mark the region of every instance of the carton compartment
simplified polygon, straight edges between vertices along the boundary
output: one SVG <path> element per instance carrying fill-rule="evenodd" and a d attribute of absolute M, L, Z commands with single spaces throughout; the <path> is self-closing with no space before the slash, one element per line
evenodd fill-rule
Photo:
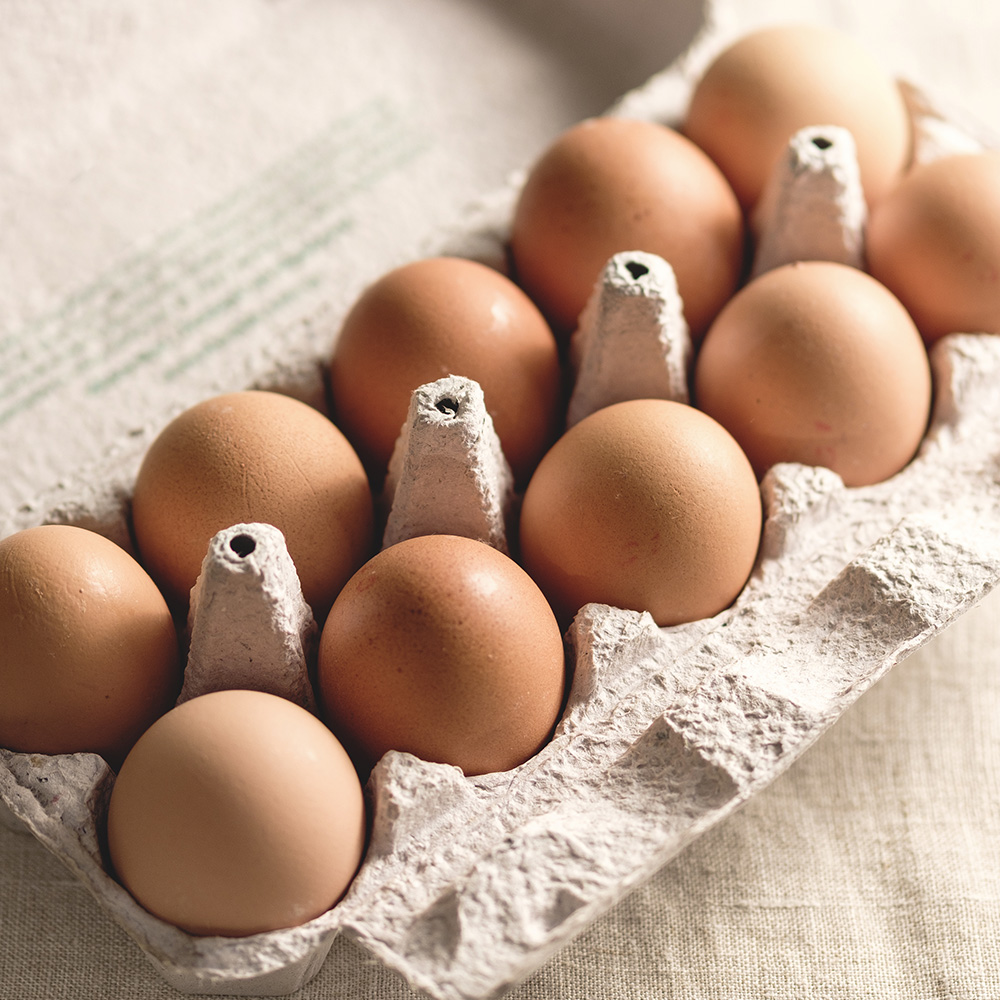
<path fill-rule="evenodd" d="M 193 938 L 148 915 L 108 874 L 100 834 L 113 775 L 99 758 L 84 754 L 50 757 L 0 751 L 0 796 L 10 815 L 59 857 L 135 940 L 169 984 L 186 993 L 276 996 L 294 991 L 317 973 L 337 933 L 344 933 L 431 996 L 447 1000 L 494 995 L 519 980 L 698 836 L 782 772 L 887 670 L 982 598 L 1000 579 L 1000 423 L 994 386 L 1000 374 L 1000 339 L 956 332 L 931 349 L 936 394 L 933 420 L 918 455 L 900 474 L 875 486 L 849 489 L 829 470 L 793 465 L 774 466 L 761 483 L 767 521 L 753 577 L 733 606 L 711 619 L 659 629 L 648 615 L 594 604 L 581 608 L 567 636 L 575 670 L 568 703 L 550 745 L 513 771 L 468 778 L 455 768 L 390 751 L 374 768 L 367 789 L 373 825 L 366 859 L 345 898 L 331 911 L 297 928 L 240 939 Z M 135 458 L 118 456 L 82 491 L 64 485 L 21 516 L 24 522 L 51 520 L 83 524 L 129 546 L 128 499 Z M 516 180 L 482 204 L 467 231 L 440 233 L 434 248 L 500 263 Z M 688 58 L 624 98 L 614 113 L 670 120 L 706 48 L 695 46 Z M 953 128 L 914 87 L 907 90 L 923 148 L 946 148 Z M 282 550 L 259 526 L 236 525 L 224 539 L 241 566 Z M 302 661 L 284 665 L 289 690 L 307 699 L 299 668 L 307 670 L 315 636 L 301 608 L 281 625 L 297 633 Z M 191 685 L 217 682 L 212 641 L 200 639 L 196 604 L 191 633 Z M 272 385 L 322 406 L 323 388 L 316 364 L 305 378 L 283 382 L 278 372 Z M 493 531 L 506 501 L 502 485 L 474 529 Z M 435 512 L 438 501 L 416 498 L 407 509 Z M 285 575 L 281 599 L 295 606 L 295 584 Z M 405 497 L 410 484 L 400 470 L 394 496 Z M 496 470 L 478 500 L 504 479 Z M 249 537 L 260 553 L 238 551 Z M 720 44 L 710 32 L 702 46 Z"/>

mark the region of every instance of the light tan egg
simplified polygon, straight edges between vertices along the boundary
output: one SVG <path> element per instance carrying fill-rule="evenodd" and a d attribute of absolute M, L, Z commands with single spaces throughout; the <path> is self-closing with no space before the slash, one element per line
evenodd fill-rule
<path fill-rule="evenodd" d="M 900 91 L 887 70 L 851 36 L 830 28 L 811 25 L 781 25 L 763 28 L 743 36 L 716 57 L 695 86 L 681 130 L 718 164 L 746 209 L 752 209 L 793 133 L 808 126 L 839 126 L 847 129 L 855 140 L 863 190 L 870 206 L 876 204 L 895 184 L 910 160 L 912 139 L 909 118 Z"/>
<path fill-rule="evenodd" d="M 455 765 L 468 774 L 508 770 L 530 758 L 548 741 L 562 706 L 565 667 L 562 637 L 552 611 L 539 589 L 514 561 L 482 542 L 450 535 L 423 535 L 392 545 L 370 560 L 345 587 L 332 608 L 320 640 L 318 685 L 329 724 L 368 767 L 389 750 L 407 751 L 426 760 Z"/>
<path fill-rule="evenodd" d="M 447 256 L 414 261 L 388 272 L 364 291 L 345 318 L 331 358 L 331 391 L 337 422 L 360 452 L 375 481 L 380 481 L 403 425 L 413 389 L 450 374 L 478 381 L 504 453 L 518 480 L 524 482 L 561 427 L 563 399 L 557 343 L 544 318 L 524 292 L 498 271 L 474 261 Z"/>
<path fill-rule="evenodd" d="M 181 670 L 175 625 L 163 596 L 141 566 L 119 546 L 95 532 L 69 525 L 42 525 L 16 533 L 0 540 L 0 746 L 24 752 L 50 754 L 97 752 L 116 768 L 142 732 L 173 704 L 180 687 Z"/>
<path fill-rule="evenodd" d="M 672 625 L 712 616 L 730 605 L 746 583 L 758 551 L 762 514 L 758 486 L 749 462 L 731 435 L 712 418 L 683 403 L 646 399 L 618 403 L 592 413 L 570 429 L 542 460 L 524 496 L 520 522 L 522 563 L 565 621 L 585 604 L 594 602 L 650 613 L 658 625 Z"/>
<path fill-rule="evenodd" d="M 988 152 L 950 156 L 913 167 L 896 188 L 879 204 L 869 219 L 866 242 L 869 271 L 898 296 L 911 314 L 928 344 L 953 331 L 1000 333 L 1000 152 Z"/>
<path fill-rule="evenodd" d="M 255 691 L 227 690 L 204 695 L 185 702 L 161 718 L 140 739 L 124 763 L 113 788 L 107 818 L 108 847 L 115 874 L 139 903 L 156 916 L 194 935 L 244 936 L 301 924 L 330 909 L 348 888 L 363 855 L 366 831 L 362 786 L 346 752 L 325 725 L 304 709 L 278 696 Z"/>
<path fill-rule="evenodd" d="M 837 472 L 848 486 L 868 485 L 891 477 L 910 461 L 923 438 L 929 418 L 932 388 L 930 367 L 923 342 L 910 316 L 891 292 L 864 272 L 838 263 L 803 262 L 776 268 L 745 286 L 722 311 L 706 337 L 694 368 L 696 404 L 726 427 L 747 453 L 759 476 L 776 462 L 796 462 L 827 467 Z"/>
<path fill-rule="evenodd" d="M 372 551 L 374 514 L 369 484 L 360 460 L 340 430 L 325 416 L 303 402 L 277 393 L 250 391 L 217 396 L 187 409 L 167 425 L 148 449 L 136 479 L 133 503 L 134 530 L 143 563 L 174 604 L 183 607 L 198 576 L 211 539 L 218 531 L 238 523 L 267 523 L 281 530 L 301 581 L 303 593 L 318 619 L 322 619 L 340 588 Z"/>
<path fill-rule="evenodd" d="M 532 167 L 522 188 L 513 217 L 510 244 L 518 280 L 562 335 L 571 333 L 607 261 L 619 251 L 645 251 L 662 256 L 674 268 L 687 322 L 698 337 L 736 287 L 742 270 L 744 247 L 743 221 L 738 201 L 719 169 L 693 142 L 666 126 L 651 122 L 606 117 L 587 120 L 561 134 Z"/>

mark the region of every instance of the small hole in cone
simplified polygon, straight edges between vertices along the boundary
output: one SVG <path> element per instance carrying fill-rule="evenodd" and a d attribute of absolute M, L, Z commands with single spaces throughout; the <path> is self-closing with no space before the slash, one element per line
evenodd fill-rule
<path fill-rule="evenodd" d="M 451 416 L 457 416 L 459 409 L 459 403 L 450 397 L 439 400 L 436 404 L 437 410 L 444 414 Z"/>
<path fill-rule="evenodd" d="M 256 547 L 256 542 L 252 537 L 246 534 L 240 534 L 231 539 L 229 545 L 232 551 L 242 558 L 244 558 L 253 552 Z"/>
<path fill-rule="evenodd" d="M 645 265 L 636 261 L 629 261 L 625 265 L 634 281 L 645 275 L 649 272 L 649 268 Z"/>

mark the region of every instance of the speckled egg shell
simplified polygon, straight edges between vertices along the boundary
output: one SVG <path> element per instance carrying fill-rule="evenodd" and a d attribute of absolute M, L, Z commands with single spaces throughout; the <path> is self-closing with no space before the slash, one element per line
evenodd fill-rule
<path fill-rule="evenodd" d="M 735 288 L 741 272 L 744 252 L 743 220 L 737 199 L 721 172 L 693 142 L 666 126 L 651 122 L 606 117 L 587 120 L 564 132 L 532 167 L 522 188 L 513 217 L 510 242 L 518 279 L 559 331 L 571 333 L 607 261 L 620 251 L 646 251 L 663 257 L 675 270 L 686 319 L 694 335 L 701 334 Z"/>
<path fill-rule="evenodd" d="M 370 553 L 373 545 L 373 507 L 369 484 L 360 460 L 338 427 L 314 408 L 279 393 L 246 391 L 212 398 L 189 408 L 169 423 L 149 448 L 138 473 L 133 500 L 133 524 L 142 561 L 173 603 L 184 606 L 197 578 L 210 541 L 217 532 L 233 524 L 259 522 L 276 526 L 284 535 L 307 601 L 319 619 L 325 614 L 341 586 Z"/>
<path fill-rule="evenodd" d="M 406 751 L 429 761 L 452 764 L 471 774 L 507 770 L 527 760 L 546 743 L 557 720 L 563 699 L 565 663 L 562 637 L 552 611 L 536 585 L 513 560 L 484 543 L 451 535 L 423 535 L 392 545 L 373 558 L 349 582 L 333 606 L 321 638 L 318 675 L 322 703 L 331 726 L 369 767 L 390 749 Z"/>
<path fill-rule="evenodd" d="M 407 416 L 411 393 L 418 387 L 452 374 L 478 381 L 506 457 L 518 479 L 524 483 L 561 428 L 563 400 L 557 343 L 543 316 L 525 293 L 505 276 L 478 262 L 446 256 L 413 261 L 384 275 L 365 290 L 345 318 L 331 360 L 331 391 L 337 422 L 357 448 L 376 481 L 380 481 Z"/>
<path fill-rule="evenodd" d="M 710 417 L 685 404 L 663 400 L 631 400 L 597 410 L 570 429 L 540 463 L 524 497 L 520 522 L 520 543 L 524 565 L 565 621 L 585 604 L 594 602 L 650 613 L 659 625 L 671 625 L 712 616 L 730 605 L 745 584 L 756 558 L 761 526 L 761 499 L 751 465 L 730 434 Z"/>
<path fill-rule="evenodd" d="M 725 426 L 745 450 L 759 476 L 777 462 L 795 462 L 831 468 L 850 486 L 868 485 L 889 478 L 909 462 L 924 436 L 930 413 L 932 383 L 930 366 L 924 345 L 910 316 L 891 292 L 864 272 L 842 264 L 816 261 L 784 265 L 756 278 L 731 300 L 710 329 L 695 365 L 696 404 Z"/>
<path fill-rule="evenodd" d="M 44 755 L 95 751 L 117 767 L 140 734 L 174 702 L 181 683 L 177 636 L 168 606 L 150 577 L 127 552 L 103 536 L 79 527 L 53 524 L 25 529 L 0 542 L 0 746 Z"/>
<path fill-rule="evenodd" d="M 992 151 L 975 154 L 953 155 L 915 166 L 873 212 L 867 228 L 867 258 L 870 272 L 894 292 L 908 309 L 928 344 L 951 332 L 1000 332 L 1000 152 Z"/>

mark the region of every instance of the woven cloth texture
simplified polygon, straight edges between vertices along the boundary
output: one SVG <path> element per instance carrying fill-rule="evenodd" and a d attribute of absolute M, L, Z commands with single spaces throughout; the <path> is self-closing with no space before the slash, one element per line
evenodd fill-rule
<path fill-rule="evenodd" d="M 599 1000 L 996 1000 L 1000 997 L 1000 591 L 893 669 L 788 771 L 728 820 L 715 827 L 508 994 L 512 1000 L 591 998 Z M 173 1000 L 181 995 L 162 982 L 138 949 L 54 858 L 27 836 L 0 827 L 0 996 L 5 1000 Z M 337 939 L 320 974 L 295 995 L 302 1000 L 400 1000 L 413 994 L 402 980 L 349 941 Z"/>

